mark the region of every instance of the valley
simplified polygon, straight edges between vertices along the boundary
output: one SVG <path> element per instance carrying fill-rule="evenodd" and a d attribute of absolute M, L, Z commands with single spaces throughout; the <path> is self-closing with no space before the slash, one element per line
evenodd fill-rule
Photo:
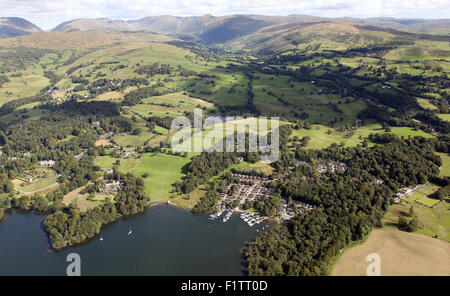
<path fill-rule="evenodd" d="M 47 33 L 39 30 L 0 39 L 0 219 L 11 214 L 10 209 L 32 211 L 45 216 L 42 223 L 53 250 L 64 251 L 92 241 L 113 223 L 125 223 L 127 217 L 150 211 L 164 203 L 184 209 L 199 217 L 185 218 L 195 224 L 206 216 L 233 219 L 232 213 L 240 212 L 253 233 L 245 231 L 246 245 L 242 239 L 233 240 L 233 247 L 241 243 L 246 275 L 347 275 L 349 270 L 361 276 L 363 261 L 354 271 L 352 258 L 372 249 L 382 251 L 381 240 L 389 246 L 387 273 L 397 275 L 424 264 L 418 260 L 398 271 L 393 267 L 405 261 L 395 259 L 405 245 L 412 249 L 424 249 L 428 245 L 436 246 L 435 252 L 422 251 L 432 263 L 448 247 L 450 230 L 448 218 L 450 168 L 449 145 L 450 38 L 448 34 L 438 34 L 447 23 L 443 21 L 433 30 L 373 19 L 359 20 L 288 17 L 239 16 L 217 17 L 207 15 L 202 17 L 143 19 L 138 21 L 78 20 L 64 23 Z M 172 125 L 174 119 L 183 117 L 191 122 L 199 111 L 221 124 L 229 116 L 244 125 L 244 148 L 250 147 L 250 138 L 279 134 L 279 151 L 276 162 L 263 161 L 263 151 L 238 151 L 238 144 L 233 142 L 230 152 L 191 151 L 191 137 L 183 143 L 184 151 L 177 151 L 170 145 L 179 128 Z M 204 143 L 208 137 L 225 138 L 228 134 L 213 125 L 192 133 Z M 280 126 L 263 132 L 249 127 L 248 122 L 260 123 L 262 117 L 278 117 Z M 277 222 L 270 230 L 254 232 L 262 221 Z M 239 259 L 235 261 L 229 272 L 237 275 Z M 347 247 L 367 241 L 347 251 Z M 445 274 L 445 265 L 437 273 Z M 212 149 L 210 142 L 204 149 Z"/>

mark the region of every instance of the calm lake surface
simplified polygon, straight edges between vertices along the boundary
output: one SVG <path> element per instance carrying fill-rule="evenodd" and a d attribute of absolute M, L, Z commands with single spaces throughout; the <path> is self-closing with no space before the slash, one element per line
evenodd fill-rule
<path fill-rule="evenodd" d="M 194 216 L 190 212 L 168 205 L 158 205 L 149 208 L 141 215 L 120 220 L 103 228 L 101 234 L 103 241 L 97 237 L 84 244 L 69 248 L 58 252 L 51 250 L 47 236 L 43 228 L 44 216 L 14 211 L 8 212 L 4 220 L 0 222 L 0 275 L 66 275 L 67 255 L 71 253 L 78 253 L 81 258 L 81 275 L 243 275 L 244 262 L 240 251 L 246 241 L 250 241 L 261 233 L 261 228 L 269 223 L 265 222 L 251 228 L 235 213 L 226 223 L 208 220 L 208 216 Z M 133 234 L 127 235 L 131 228 Z"/>

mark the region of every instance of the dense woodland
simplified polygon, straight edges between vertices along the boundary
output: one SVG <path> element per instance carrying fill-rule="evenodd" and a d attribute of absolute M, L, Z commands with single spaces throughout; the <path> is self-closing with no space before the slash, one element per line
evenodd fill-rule
<path fill-rule="evenodd" d="M 295 157 L 313 164 L 319 160 L 336 161 L 346 163 L 347 169 L 344 174 L 332 173 L 321 175 L 311 170 L 310 165 L 300 165 L 289 177 L 274 185 L 284 197 L 316 205 L 320 209 L 296 216 L 289 225 L 280 225 L 259 237 L 248 245 L 245 252 L 248 264 L 249 275 L 323 275 L 327 273 L 328 263 L 342 248 L 352 241 L 364 238 L 373 227 L 382 227 L 381 219 L 384 213 L 392 202 L 393 193 L 400 187 L 416 184 L 423 184 L 439 172 L 441 161 L 433 152 L 448 149 L 448 143 L 420 138 L 402 140 L 391 136 L 389 142 L 366 149 L 361 147 L 351 148 L 331 148 L 319 151 L 315 150 L 310 151 L 298 149 Z M 289 166 L 289 159 L 282 165 Z"/>
<path fill-rule="evenodd" d="M 112 222 L 121 217 L 139 213 L 143 211 L 150 200 L 145 194 L 143 181 L 129 173 L 123 174 L 115 172 L 104 177 L 109 181 L 119 181 L 123 183 L 114 199 L 114 202 L 107 202 L 101 206 L 90 209 L 85 212 L 80 212 L 78 208 L 70 208 L 56 212 L 46 217 L 44 224 L 46 230 L 49 234 L 53 248 L 59 249 L 83 242 L 99 233 L 103 225 Z"/>
<path fill-rule="evenodd" d="M 68 193 L 97 179 L 100 175 L 99 169 L 93 164 L 95 157 L 101 152 L 101 148 L 94 146 L 99 135 L 109 131 L 119 132 L 128 131 L 131 125 L 126 118 L 122 118 L 119 114 L 119 105 L 107 102 L 94 102 L 78 103 L 73 100 L 57 106 L 47 106 L 52 112 L 37 121 L 27 121 L 11 125 L 0 133 L 0 140 L 3 146 L 0 171 L 1 175 L 0 184 L 0 201 L 1 215 L 9 207 L 32 210 L 42 213 L 50 214 L 46 219 L 45 226 L 50 235 L 52 246 L 57 249 L 79 243 L 98 234 L 102 225 L 113 221 L 123 216 L 134 214 L 142 211 L 149 201 L 149 197 L 143 193 L 143 181 L 130 174 L 121 174 L 117 172 L 105 176 L 105 180 L 120 180 L 123 184 L 113 203 L 107 202 L 102 206 L 80 213 L 79 209 L 63 205 L 62 200 Z M 11 181 L 18 174 L 37 166 L 38 161 L 50 159 L 55 161 L 54 171 L 59 174 L 59 185 L 57 189 L 43 196 L 39 194 L 19 196 L 14 196 L 14 186 Z M 79 161 L 73 157 L 83 151 L 87 154 Z M 95 121 L 103 122 L 101 127 L 94 127 L 90 124 Z M 23 157 L 23 153 L 29 153 L 29 157 Z"/>

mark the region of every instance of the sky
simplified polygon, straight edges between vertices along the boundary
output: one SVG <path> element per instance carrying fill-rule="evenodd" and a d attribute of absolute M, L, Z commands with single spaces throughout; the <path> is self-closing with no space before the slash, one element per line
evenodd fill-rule
<path fill-rule="evenodd" d="M 450 5 L 449 0 L 319 0 L 243 0 L 238 1 L 232 0 L 136 0 L 130 1 L 122 0 L 0 0 L 0 17 L 22 17 L 32 22 L 45 30 L 49 30 L 66 21 L 82 18 L 95 18 L 106 17 L 125 20 L 138 19 L 147 16 L 167 15 L 184 16 L 197 16 L 208 14 L 219 16 L 233 14 L 254 14 L 277 15 L 304 14 L 327 17 L 377 17 L 381 16 L 403 18 L 449 18 L 450 12 Z"/>

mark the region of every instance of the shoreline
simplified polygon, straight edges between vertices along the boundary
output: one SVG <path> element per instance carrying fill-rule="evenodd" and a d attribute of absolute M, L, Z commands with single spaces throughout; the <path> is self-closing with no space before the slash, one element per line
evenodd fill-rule
<path fill-rule="evenodd" d="M 148 208 L 160 205 L 166 205 L 174 207 L 187 212 L 194 215 L 191 211 L 193 207 L 185 207 L 179 206 L 173 203 L 169 200 L 165 201 L 158 200 L 154 200 L 149 202 L 144 208 L 143 210 L 137 213 L 119 217 L 115 220 L 101 225 L 99 232 L 92 236 L 87 238 L 81 242 L 75 244 L 67 245 L 61 248 L 54 248 L 52 245 L 49 234 L 43 225 L 43 230 L 47 237 L 50 247 L 48 251 L 51 252 L 59 252 L 69 248 L 85 244 L 101 235 L 101 232 L 107 227 L 115 223 L 121 219 L 127 219 L 144 214 Z M 28 213 L 33 213 L 43 217 L 45 222 L 45 218 L 50 214 L 43 212 L 31 209 L 27 209 L 8 207 L 10 208 L 5 209 L 4 216 L 0 219 L 0 223 L 4 221 L 7 217 L 8 212 L 14 211 Z M 276 224 L 280 224 L 279 219 L 275 217 L 267 217 L 268 221 Z M 236 209 L 235 212 L 238 213 L 243 213 L 248 211 Z M 206 214 L 201 216 L 207 216 Z"/>

